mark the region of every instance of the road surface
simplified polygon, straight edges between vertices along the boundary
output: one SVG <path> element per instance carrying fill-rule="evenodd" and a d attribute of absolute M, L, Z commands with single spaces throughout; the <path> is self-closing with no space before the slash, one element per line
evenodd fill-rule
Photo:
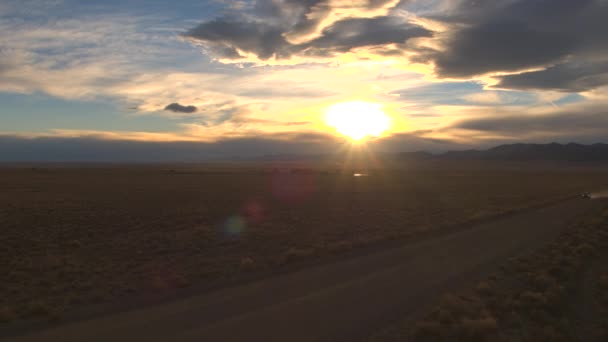
<path fill-rule="evenodd" d="M 452 233 L 374 253 L 281 275 L 197 296 L 182 299 L 152 307 L 126 312 L 60 326 L 9 339 L 13 341 L 286 341 L 352 341 L 362 338 L 394 319 L 416 312 L 436 299 L 440 295 L 491 271 L 501 261 L 547 242 L 582 216 L 598 210 L 602 206 L 598 201 L 572 199 L 554 205 L 501 218 Z"/>

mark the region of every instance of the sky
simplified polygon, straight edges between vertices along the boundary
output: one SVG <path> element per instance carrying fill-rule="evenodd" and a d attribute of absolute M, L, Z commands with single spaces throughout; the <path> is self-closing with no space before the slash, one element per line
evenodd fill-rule
<path fill-rule="evenodd" d="M 365 144 L 384 152 L 481 148 L 512 142 L 608 142 L 608 20 L 608 0 L 198 0 L 171 1 L 149 0 L 0 0 L 0 125 L 0 160 L 180 160 L 239 157 L 274 154 L 333 153 L 350 144 Z M 386 129 L 355 141 L 327 120 L 328 113 L 342 107 L 342 125 L 357 123 L 356 112 L 370 107 L 390 123 Z M 361 122 L 363 130 L 371 122 Z"/>

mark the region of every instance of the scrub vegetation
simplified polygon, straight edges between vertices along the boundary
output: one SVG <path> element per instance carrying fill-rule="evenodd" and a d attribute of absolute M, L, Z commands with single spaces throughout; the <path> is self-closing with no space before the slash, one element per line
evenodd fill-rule
<path fill-rule="evenodd" d="M 510 260 L 496 272 L 473 288 L 459 293 L 445 295 L 427 315 L 417 321 L 406 320 L 372 337 L 372 341 L 602 341 L 608 340 L 608 246 L 608 208 L 601 217 L 590 218 L 585 222 L 574 226 L 544 248 Z"/>
<path fill-rule="evenodd" d="M 365 171 L 369 177 L 352 177 L 353 172 L 326 165 L 309 168 L 268 165 L 197 167 L 189 165 L 168 166 L 24 167 L 5 167 L 0 170 L 0 274 L 4 275 L 0 287 L 0 322 L 57 318 L 70 311 L 95 304 L 119 302 L 124 298 L 163 295 L 184 288 L 209 285 L 251 274 L 287 268 L 304 261 L 316 262 L 365 246 L 417 236 L 421 233 L 452 228 L 459 224 L 554 200 L 606 185 L 605 172 L 600 168 L 500 167 L 457 168 L 434 165 L 423 168 L 390 168 Z M 548 287 L 536 288 L 531 286 L 507 304 L 525 310 L 517 315 L 546 315 L 544 307 L 558 305 L 566 286 L 562 283 L 582 260 L 597 250 L 596 242 L 587 240 L 585 229 L 568 246 L 569 253 L 556 259 L 555 270 L 541 268 L 532 260 L 515 263 L 530 270 L 530 281 L 544 281 Z M 479 286 L 489 295 L 474 301 L 450 297 L 448 308 L 419 327 L 420 334 L 461 333 L 483 335 L 494 331 L 505 319 L 496 315 L 492 305 L 507 305 L 504 301 L 494 302 L 497 281 L 489 281 Z M 566 325 L 550 325 L 551 330 L 561 334 Z M 483 308 L 465 316 L 458 310 L 470 310 L 472 306 Z"/>

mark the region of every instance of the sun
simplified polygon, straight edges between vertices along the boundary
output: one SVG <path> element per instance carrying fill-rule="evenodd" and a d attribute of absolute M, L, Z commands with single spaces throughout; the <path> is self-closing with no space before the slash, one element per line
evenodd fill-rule
<path fill-rule="evenodd" d="M 326 113 L 325 118 L 327 124 L 332 127 L 338 132 L 350 138 L 355 141 L 359 141 L 366 137 L 373 136 L 379 136 L 390 127 L 391 120 L 384 112 L 380 104 L 361 101 L 354 101 L 335 104 L 329 107 Z"/>

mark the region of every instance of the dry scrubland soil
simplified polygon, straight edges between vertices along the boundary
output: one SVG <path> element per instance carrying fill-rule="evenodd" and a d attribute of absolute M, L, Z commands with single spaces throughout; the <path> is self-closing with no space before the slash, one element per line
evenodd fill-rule
<path fill-rule="evenodd" d="M 51 168 L 0 168 L 0 272 L 4 278 L 0 285 L 0 322 L 55 317 L 76 307 L 116 300 L 126 296 L 171 292 L 178 288 L 232 278 L 247 272 L 273 269 L 300 260 L 319 259 L 366 244 L 411 236 L 418 233 L 500 213 L 607 185 L 604 170 L 575 168 L 562 169 L 454 170 L 439 167 L 428 170 L 377 170 L 366 178 L 324 170 L 295 174 L 273 173 L 272 169 L 235 167 L 223 170 L 197 169 L 182 170 L 176 165 L 170 169 L 161 167 Z"/>
<path fill-rule="evenodd" d="M 444 295 L 431 312 L 417 321 L 407 319 L 374 335 L 370 340 L 376 342 L 403 341 L 577 341 L 608 341 L 608 201 L 603 200 L 605 210 L 600 216 L 591 217 L 567 230 L 551 243 L 541 249 L 513 258 L 503 265 L 494 274 L 467 291 Z"/>

